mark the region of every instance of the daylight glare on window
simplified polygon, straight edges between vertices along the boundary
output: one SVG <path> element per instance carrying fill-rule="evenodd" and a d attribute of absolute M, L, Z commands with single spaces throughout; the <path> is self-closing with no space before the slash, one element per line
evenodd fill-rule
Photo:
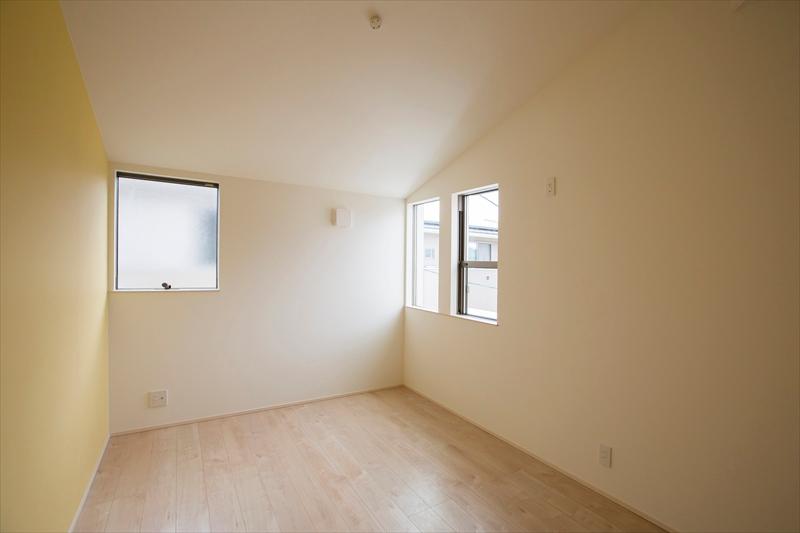
<path fill-rule="evenodd" d="M 412 301 L 414 306 L 432 310 L 438 310 L 439 258 L 439 214 L 440 202 L 436 200 L 413 206 L 412 219 L 413 228 L 412 257 Z"/>

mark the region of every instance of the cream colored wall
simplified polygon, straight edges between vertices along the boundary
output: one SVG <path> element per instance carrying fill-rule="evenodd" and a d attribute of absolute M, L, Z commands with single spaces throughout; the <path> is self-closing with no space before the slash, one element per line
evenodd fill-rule
<path fill-rule="evenodd" d="M 451 193 L 498 181 L 501 193 L 499 300 L 500 323 L 498 327 L 406 308 L 405 383 L 579 478 L 673 528 L 684 531 L 798 531 L 800 420 L 799 262 L 800 95 L 797 2 L 748 2 L 735 11 L 729 2 L 647 3 L 625 24 L 545 88 L 528 103 L 408 199 L 442 197 L 442 220 L 449 220 Z M 440 307 L 450 309 L 449 249 L 443 245 Z M 601 468 L 596 457 L 601 443 L 614 447 L 614 468 Z M 558 176 L 558 196 L 545 196 L 545 179 Z M 449 242 L 449 228 L 443 228 L 442 242 Z"/>
<path fill-rule="evenodd" d="M 206 179 L 220 183 L 220 290 L 216 292 L 115 292 L 110 295 L 110 344 L 111 428 L 113 432 L 275 405 L 283 403 L 400 384 L 402 380 L 403 319 L 403 200 L 244 179 L 114 164 L 114 168 L 149 171 L 157 174 Z M 347 230 L 331 225 L 331 209 L 344 206 L 352 209 L 354 224 Z M 146 391 L 169 389 L 169 405 L 164 408 L 146 408 Z"/>
<path fill-rule="evenodd" d="M 1 404 L 0 529 L 6 532 L 67 530 L 95 468 L 108 434 L 108 390 L 106 296 L 106 163 L 104 150 L 58 3 L 52 2 L 2 2 L 0 6 L 2 63 L 0 89 L 0 318 Z"/>

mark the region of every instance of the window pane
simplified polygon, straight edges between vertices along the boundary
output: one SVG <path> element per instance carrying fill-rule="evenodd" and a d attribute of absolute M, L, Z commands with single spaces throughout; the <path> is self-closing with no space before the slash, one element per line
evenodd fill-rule
<path fill-rule="evenodd" d="M 473 268 L 466 268 L 467 294 L 467 314 L 480 317 L 497 320 L 497 269 Z"/>
<path fill-rule="evenodd" d="M 218 188 L 214 187 L 130 178 L 120 176 L 118 180 L 117 231 L 117 289 L 162 289 L 162 283 L 168 283 L 175 289 L 217 288 L 217 230 Z"/>
<path fill-rule="evenodd" d="M 463 254 L 461 261 L 474 262 L 483 262 L 482 268 L 462 266 L 460 280 L 459 313 L 490 319 L 497 320 L 497 264 L 499 256 L 498 238 L 499 232 L 499 189 L 484 191 L 466 194 L 461 197 L 463 201 L 464 219 L 459 236 Z"/>
<path fill-rule="evenodd" d="M 468 237 L 466 250 L 467 254 L 466 261 L 498 261 L 498 245 L 499 195 L 498 189 L 486 192 L 468 195 L 465 199 L 466 207 Z"/>
<path fill-rule="evenodd" d="M 413 305 L 436 311 L 438 307 L 439 259 L 439 200 L 413 206 L 413 213 L 414 240 L 413 253 L 412 278 L 413 288 L 412 295 Z"/>

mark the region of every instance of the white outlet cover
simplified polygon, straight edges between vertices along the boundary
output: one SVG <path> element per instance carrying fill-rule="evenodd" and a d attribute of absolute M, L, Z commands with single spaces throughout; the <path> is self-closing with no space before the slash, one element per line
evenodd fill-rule
<path fill-rule="evenodd" d="M 608 446 L 604 445 L 600 445 L 599 452 L 599 462 L 603 467 L 611 468 L 612 464 L 612 448 Z"/>

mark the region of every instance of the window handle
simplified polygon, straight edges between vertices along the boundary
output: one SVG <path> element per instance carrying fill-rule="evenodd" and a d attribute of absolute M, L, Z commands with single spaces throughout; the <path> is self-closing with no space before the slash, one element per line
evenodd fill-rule
<path fill-rule="evenodd" d="M 166 290 L 167 290 L 171 289 L 171 284 L 166 283 L 168 282 L 164 282 L 160 285 Z"/>

